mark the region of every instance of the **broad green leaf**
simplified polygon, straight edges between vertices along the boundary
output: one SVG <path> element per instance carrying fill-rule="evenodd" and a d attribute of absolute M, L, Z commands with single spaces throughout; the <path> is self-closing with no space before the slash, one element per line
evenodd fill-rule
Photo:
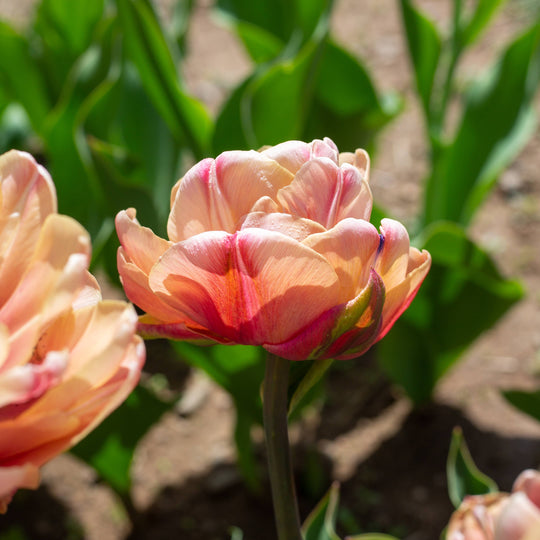
<path fill-rule="evenodd" d="M 337 517 L 339 498 L 339 483 L 334 483 L 328 492 L 309 515 L 302 526 L 302 532 L 304 540 L 340 540 L 335 531 L 335 526 Z"/>
<path fill-rule="evenodd" d="M 100 228 L 106 212 L 105 195 L 98 182 L 82 125 L 84 117 L 84 104 L 87 98 L 89 78 L 87 55 L 92 56 L 94 51 L 90 50 L 77 60 L 65 82 L 61 98 L 55 108 L 48 116 L 42 130 L 48 158 L 48 167 L 55 182 L 58 195 L 59 211 L 75 218 L 80 222 L 94 235 Z M 99 69 L 99 60 L 93 63 L 94 69 Z"/>
<path fill-rule="evenodd" d="M 426 119 L 430 119 L 430 111 L 431 95 L 441 51 L 441 38 L 435 25 L 427 16 L 415 8 L 410 0 L 401 0 L 402 16 L 408 44 L 409 53 L 414 70 L 416 84 Z"/>
<path fill-rule="evenodd" d="M 208 155 L 211 127 L 212 123 L 206 110 L 200 102 L 186 94 L 181 86 L 173 56 L 149 0 L 117 0 L 118 9 L 129 56 L 136 66 L 143 83 L 156 108 L 180 143 L 186 141 L 196 158 L 200 159 Z"/>
<path fill-rule="evenodd" d="M 273 34 L 259 27 L 244 21 L 238 21 L 233 25 L 238 36 L 242 41 L 248 53 L 255 62 L 259 64 L 269 61 L 277 57 L 284 47 L 284 43 Z"/>
<path fill-rule="evenodd" d="M 331 40 L 326 40 L 317 74 L 316 95 L 322 103 L 340 115 L 349 115 L 360 112 L 382 113 L 382 107 L 373 83 L 366 69 L 354 56 Z"/>
<path fill-rule="evenodd" d="M 285 0 L 258 0 L 256 3 L 251 0 L 217 0 L 217 7 L 231 17 L 244 21 L 261 28 L 284 42 L 288 40 L 293 28 L 294 14 L 294 2 L 290 2 Z"/>
<path fill-rule="evenodd" d="M 128 61 L 122 68 L 118 76 L 107 81 L 91 96 L 84 128 L 92 134 L 91 146 L 94 151 L 98 146 L 104 151 L 99 154 L 110 157 L 109 161 L 115 164 L 118 173 L 114 175 L 106 174 L 101 181 L 105 189 L 110 177 L 115 177 L 119 190 L 115 193 L 107 191 L 112 216 L 120 210 L 136 203 L 129 200 L 129 191 L 135 188 L 147 199 L 140 207 L 137 203 L 136 208 L 143 213 L 139 219 L 146 226 L 150 226 L 159 236 L 166 233 L 165 226 L 170 208 L 163 202 L 169 200 L 171 187 L 177 180 L 178 164 L 181 151 L 164 121 L 145 92 L 137 72 Z M 142 215 L 150 212 L 149 221 Z M 122 193 L 122 188 L 126 188 L 126 194 Z M 96 137 L 102 141 L 96 143 Z"/>
<path fill-rule="evenodd" d="M 44 79 L 34 59 L 30 54 L 28 41 L 5 23 L 0 20 L 0 80 L 0 84 L 11 100 L 18 102 L 25 108 L 31 123 L 36 132 L 40 133 L 45 119 L 51 107 Z"/>
<path fill-rule="evenodd" d="M 287 53 L 285 49 L 286 43 L 291 50 L 298 51 L 310 38 L 316 31 L 318 26 L 328 17 L 332 4 L 332 0 L 259 0 L 255 2 L 248 0 L 218 0 L 217 5 L 243 42 L 248 52 L 255 62 L 260 63 L 276 58 L 282 50 Z"/>
<path fill-rule="evenodd" d="M 250 85 L 254 78 L 253 74 L 244 81 L 232 92 L 222 108 L 216 121 L 215 128 L 212 139 L 212 152 L 215 155 L 227 150 L 237 149 L 244 150 L 252 148 L 250 141 L 254 141 L 252 136 L 248 141 L 247 131 L 251 134 L 251 129 L 249 123 L 249 112 L 244 104 L 246 94 Z M 248 117 L 244 122 L 244 116 Z"/>
<path fill-rule="evenodd" d="M 90 2 L 86 0 L 73 0 L 68 4 L 63 0 L 42 0 L 38 8 L 35 23 L 35 30 L 47 44 L 50 50 L 57 52 L 61 50 L 68 51 L 75 58 L 84 52 L 89 46 L 92 40 L 92 34 L 103 13 L 104 0 L 94 0 Z"/>
<path fill-rule="evenodd" d="M 436 383 L 461 354 L 481 333 L 489 328 L 512 306 L 523 296 L 523 290 L 519 283 L 503 278 L 488 255 L 472 242 L 458 225 L 450 223 L 436 223 L 426 231 L 421 246 L 432 254 L 432 267 L 412 304 L 396 323 L 390 332 L 377 346 L 377 353 L 382 365 L 392 379 L 403 386 L 413 401 L 418 404 L 429 400 Z"/>
<path fill-rule="evenodd" d="M 316 47 L 311 42 L 299 55 L 292 60 L 287 60 L 274 65 L 265 73 L 253 81 L 245 98 L 245 102 L 249 108 L 249 115 L 251 134 L 255 147 L 266 145 L 273 145 L 286 140 L 297 139 L 301 138 L 305 116 L 311 100 L 310 71 L 317 61 L 316 54 Z"/>
<path fill-rule="evenodd" d="M 276 144 L 285 140 L 302 138 L 305 119 L 311 103 L 312 89 L 312 73 L 318 65 L 319 41 L 310 41 L 294 59 L 277 62 L 269 66 L 263 67 L 239 85 L 223 108 L 217 120 L 213 143 L 215 152 L 236 148 L 257 148 L 269 144 Z"/>
<path fill-rule="evenodd" d="M 92 41 L 94 32 L 103 14 L 104 1 L 100 0 L 89 1 L 85 0 L 74 0 L 68 4 L 63 0 L 42 0 L 39 4 L 36 14 L 33 30 L 40 41 L 40 64 L 47 77 L 51 90 L 57 94 L 62 87 L 63 82 L 77 58 L 87 50 Z"/>
<path fill-rule="evenodd" d="M 97 428 L 71 450 L 73 454 L 82 459 L 93 467 L 103 479 L 121 495 L 127 495 L 131 486 L 130 467 L 134 452 L 139 441 L 146 433 L 172 405 L 160 400 L 142 386 L 138 386 L 122 405 L 114 412 Z"/>
<path fill-rule="evenodd" d="M 474 12 L 462 31 L 461 36 L 463 46 L 470 45 L 480 34 L 485 28 L 496 11 L 504 2 L 506 0 L 477 0 Z"/>
<path fill-rule="evenodd" d="M 457 509 L 466 495 L 478 495 L 495 492 L 498 490 L 497 486 L 494 481 L 479 471 L 473 460 L 463 437 L 463 434 L 460 428 L 454 428 L 446 466 L 449 497 Z"/>
<path fill-rule="evenodd" d="M 466 105 L 462 120 L 453 143 L 442 150 L 426 186 L 425 223 L 446 219 L 466 224 L 489 192 L 501 172 L 516 156 L 533 132 L 536 116 L 533 109 L 533 99 L 537 91 L 540 78 L 540 24 L 536 24 L 510 44 L 493 70 L 474 85 L 466 96 Z"/>
<path fill-rule="evenodd" d="M 401 99 L 392 94 L 380 96 L 377 92 L 371 77 L 362 63 L 344 49 L 330 40 L 326 40 L 315 80 L 314 101 L 308 112 L 303 138 L 306 140 L 328 136 L 333 139 L 339 148 L 351 150 L 361 147 L 371 151 L 375 136 L 382 127 L 398 114 L 401 108 Z"/>
<path fill-rule="evenodd" d="M 502 393 L 505 399 L 522 412 L 530 416 L 540 422 L 540 390 L 535 392 L 515 391 L 506 391 Z"/>

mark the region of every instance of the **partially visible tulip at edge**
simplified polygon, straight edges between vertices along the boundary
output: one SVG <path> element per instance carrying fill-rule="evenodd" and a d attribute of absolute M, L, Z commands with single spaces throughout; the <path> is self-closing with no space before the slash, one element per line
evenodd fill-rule
<path fill-rule="evenodd" d="M 447 531 L 447 540 L 540 540 L 540 472 L 532 470 L 526 470 L 519 475 L 514 484 L 512 493 L 496 493 L 466 497 L 452 516 Z"/>
<path fill-rule="evenodd" d="M 430 266 L 430 254 L 411 247 L 406 229 L 398 221 L 383 219 L 380 232 L 369 222 L 372 206 L 372 195 L 368 184 L 369 158 L 363 150 L 340 154 L 332 141 L 327 138 L 309 143 L 290 141 L 258 151 L 227 151 L 213 159 L 204 159 L 189 170 L 172 189 L 167 241 L 138 223 L 134 208 L 120 212 L 115 221 L 121 245 L 118 254 L 118 268 L 127 297 L 147 313 L 140 318 L 139 330 L 144 336 L 189 340 L 202 344 L 214 343 L 260 345 L 273 354 L 291 360 L 357 357 L 384 336 L 413 299 Z"/>
<path fill-rule="evenodd" d="M 136 334 L 137 316 L 132 305 L 118 301 L 102 301 L 99 286 L 88 270 L 90 255 L 90 240 L 87 232 L 73 219 L 58 214 L 55 187 L 49 175 L 29 154 L 13 151 L 0 155 L 0 331 L 0 513 L 4 513 L 15 491 L 20 488 L 36 488 L 39 483 L 39 467 L 76 443 L 98 424 L 126 398 L 138 381 L 145 356 L 144 343 Z"/>

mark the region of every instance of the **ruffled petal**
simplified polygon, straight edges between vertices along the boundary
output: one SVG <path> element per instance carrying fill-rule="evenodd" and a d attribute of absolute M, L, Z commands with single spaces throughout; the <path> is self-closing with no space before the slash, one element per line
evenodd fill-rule
<path fill-rule="evenodd" d="M 275 232 L 256 229 L 247 229 L 232 235 L 221 232 L 204 233 L 172 247 L 155 266 L 150 275 L 150 287 L 166 302 L 186 315 L 185 321 L 193 321 L 213 333 L 237 343 L 250 344 L 278 343 L 289 338 L 335 304 L 339 289 L 338 279 L 333 269 L 319 254 L 288 237 Z"/>
<path fill-rule="evenodd" d="M 341 296 L 338 302 L 345 302 L 355 297 L 366 285 L 369 278 L 371 268 L 376 256 L 380 240 L 378 232 L 373 225 L 366 221 L 347 218 L 328 231 L 312 235 L 304 239 L 303 244 L 309 247 L 323 256 L 335 270 L 339 278 L 341 286 Z"/>
<path fill-rule="evenodd" d="M 241 222 L 240 229 L 255 228 L 278 232 L 290 237 L 299 242 L 304 240 L 311 235 L 324 232 L 324 227 L 315 221 L 288 214 L 276 213 L 252 212 L 246 216 Z"/>
<path fill-rule="evenodd" d="M 0 319 L 10 331 L 10 357 L 3 367 L 10 367 L 28 360 L 39 335 L 49 322 L 70 308 L 77 294 L 87 283 L 87 268 L 89 259 L 90 245 L 88 234 L 76 221 L 68 217 L 54 214 L 48 217 L 44 224 L 29 268 L 16 290 L 5 305 L 0 308 Z"/>
<path fill-rule="evenodd" d="M 34 248 L 39 236 L 40 228 L 47 216 L 56 211 L 56 195 L 54 185 L 47 171 L 36 163 L 32 156 L 23 152 L 11 151 L 0 156 L 0 195 L 1 199 L 0 218 L 0 281 L 2 285 L 0 292 L 0 307 L 8 299 L 19 282 L 30 261 Z"/>
<path fill-rule="evenodd" d="M 123 248 L 119 248 L 117 255 L 117 265 L 123 289 L 128 299 L 140 308 L 163 322 L 176 322 L 181 320 L 182 315 L 154 294 L 150 288 L 148 275 L 143 272 L 140 268 L 127 260 Z"/>
<path fill-rule="evenodd" d="M 168 236 L 174 242 L 178 242 L 203 232 L 214 230 L 234 232 L 239 219 L 251 210 L 257 200 L 263 197 L 274 198 L 278 190 L 292 181 L 293 175 L 277 162 L 256 151 L 230 151 L 223 153 L 214 160 L 204 160 L 190 170 L 180 182 L 176 192 L 168 224 Z"/>
<path fill-rule="evenodd" d="M 327 158 L 316 158 L 306 163 L 298 172 L 293 182 L 278 193 L 278 201 L 286 212 L 316 221 L 328 229 L 333 227 L 341 220 L 351 217 L 368 221 L 371 213 L 372 203 L 372 197 L 368 184 L 364 180 L 358 169 L 348 164 L 339 167 L 331 160 Z"/>
<path fill-rule="evenodd" d="M 540 511 L 537 506 L 533 504 L 523 492 L 518 492 L 512 494 L 503 508 L 495 526 L 495 540 L 521 540 L 530 528 L 540 525 Z"/>
<path fill-rule="evenodd" d="M 15 491 L 22 488 L 27 489 L 35 489 L 38 487 L 40 478 L 38 468 L 30 464 L 26 464 L 21 466 L 0 467 L 0 515 L 5 513 Z"/>
<path fill-rule="evenodd" d="M 143 272 L 147 275 L 155 262 L 172 244 L 172 243 L 159 237 L 153 233 L 151 229 L 141 226 L 136 218 L 136 213 L 135 209 L 131 208 L 127 210 L 119 212 L 115 219 L 117 233 L 126 258 Z"/>

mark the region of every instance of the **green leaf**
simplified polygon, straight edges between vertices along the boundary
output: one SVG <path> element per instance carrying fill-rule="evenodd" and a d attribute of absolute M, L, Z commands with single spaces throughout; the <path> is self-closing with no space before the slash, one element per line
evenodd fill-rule
<path fill-rule="evenodd" d="M 304 523 L 302 527 L 302 532 L 304 540 L 340 540 L 335 531 L 335 525 L 337 516 L 339 499 L 339 485 L 336 481 L 332 486 L 328 492 L 309 515 Z"/>
<path fill-rule="evenodd" d="M 479 495 L 499 491 L 494 481 L 479 471 L 473 460 L 463 437 L 461 429 L 456 427 L 453 432 L 447 463 L 447 475 L 449 498 L 457 509 L 466 495 Z"/>
<path fill-rule="evenodd" d="M 273 34 L 257 26 L 248 22 L 238 20 L 234 24 L 234 28 L 238 36 L 242 41 L 248 53 L 255 62 L 259 64 L 269 61 L 277 57 L 284 47 L 284 43 Z"/>
<path fill-rule="evenodd" d="M 454 141 L 450 146 L 442 149 L 427 184 L 425 195 L 425 223 L 446 219 L 466 224 L 470 221 L 479 205 L 487 195 L 501 172 L 516 156 L 533 133 L 536 117 L 533 107 L 533 99 L 537 91 L 540 80 L 540 25 L 537 24 L 515 40 L 505 51 L 495 69 L 476 83 L 466 95 L 466 106 L 461 123 Z"/>
<path fill-rule="evenodd" d="M 252 24 L 254 26 L 259 27 L 278 38 L 283 42 L 287 41 L 293 28 L 292 13 L 294 9 L 291 2 L 287 2 L 283 0 L 258 0 L 256 3 L 251 0 L 217 0 L 217 7 L 229 16 Z"/>
<path fill-rule="evenodd" d="M 117 0 L 121 23 L 130 58 L 138 69 L 142 82 L 158 111 L 180 143 L 186 141 L 197 159 L 201 159 L 209 154 L 209 142 L 212 123 L 206 110 L 200 102 L 186 94 L 180 84 L 176 67 L 170 47 L 165 38 L 153 9 L 148 0 Z"/>
<path fill-rule="evenodd" d="M 89 99 L 85 128 L 91 135 L 90 144 L 94 157 L 100 157 L 99 164 L 108 166 L 102 172 L 101 184 L 106 191 L 111 215 L 115 215 L 121 209 L 134 205 L 140 213 L 140 221 L 162 237 L 166 232 L 165 227 L 170 205 L 162 203 L 169 199 L 172 186 L 178 178 L 178 163 L 182 152 L 164 121 L 145 92 L 137 72 L 132 64 L 127 62 L 120 68 L 116 78 L 109 78 Z M 106 188 L 112 179 L 118 190 Z M 143 195 L 146 200 L 129 200 L 134 196 L 139 199 L 138 193 Z"/>
<path fill-rule="evenodd" d="M 467 24 L 462 31 L 461 37 L 463 46 L 467 46 L 474 42 L 485 28 L 498 8 L 503 4 L 505 0 L 477 0 L 474 12 Z"/>
<path fill-rule="evenodd" d="M 285 140 L 301 138 L 312 95 L 312 75 L 318 64 L 320 41 L 310 41 L 294 59 L 280 61 L 268 66 L 262 67 L 241 84 L 233 93 L 223 108 L 217 120 L 213 143 L 215 152 L 219 152 L 235 148 L 258 148 L 264 145 L 276 144 Z"/>
<path fill-rule="evenodd" d="M 139 385 L 122 405 L 114 412 L 97 428 L 70 451 L 93 467 L 103 479 L 109 483 L 118 493 L 124 496 L 128 494 L 131 485 L 130 472 L 130 467 L 134 452 L 138 442 L 145 434 L 172 405 L 159 400 L 155 395 Z"/>
<path fill-rule="evenodd" d="M 331 40 L 327 40 L 325 44 L 316 75 L 314 101 L 307 115 L 307 124 L 302 138 L 306 140 L 328 136 L 341 148 L 354 150 L 359 147 L 372 149 L 375 136 L 381 128 L 400 112 L 402 104 L 401 99 L 393 94 L 379 95 L 367 70 L 357 58 Z"/>
<path fill-rule="evenodd" d="M 45 119 L 51 107 L 44 79 L 35 61 L 30 55 L 28 42 L 7 24 L 0 21 L 0 69 L 0 84 L 5 90 L 10 99 L 19 103 L 24 107 L 35 130 L 40 133 Z"/>
<path fill-rule="evenodd" d="M 43 39 L 50 51 L 60 52 L 61 50 L 68 51 L 75 58 L 85 51 L 89 46 L 92 40 L 92 34 L 103 13 L 104 0 L 94 0 L 90 3 L 86 0 L 74 0 L 67 5 L 65 0 L 42 0 L 39 5 L 34 26 L 36 31 Z"/>
<path fill-rule="evenodd" d="M 470 240 L 462 228 L 453 223 L 436 223 L 426 231 L 421 245 L 432 254 L 432 267 L 412 304 L 396 323 L 390 332 L 377 346 L 377 354 L 382 365 L 394 381 L 403 386 L 416 405 L 429 400 L 437 381 L 457 360 L 464 350 L 484 331 L 490 328 L 502 315 L 522 297 L 524 291 L 518 282 L 506 279 L 501 275 L 488 255 Z"/>
<path fill-rule="evenodd" d="M 503 392 L 503 395 L 507 401 L 522 412 L 530 416 L 540 422 L 540 390 L 535 392 L 515 391 L 507 391 Z"/>
<path fill-rule="evenodd" d="M 413 64 L 416 84 L 426 118 L 430 118 L 430 111 L 431 95 L 441 52 L 441 39 L 437 28 L 429 18 L 414 7 L 410 0 L 401 0 L 402 16 L 406 34 L 410 58 Z"/>

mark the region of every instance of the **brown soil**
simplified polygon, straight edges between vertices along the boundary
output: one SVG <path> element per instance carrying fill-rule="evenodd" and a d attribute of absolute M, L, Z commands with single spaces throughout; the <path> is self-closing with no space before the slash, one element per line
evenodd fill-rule
<path fill-rule="evenodd" d="M 536 386 L 540 357 L 540 167 L 540 137 L 538 133 L 506 173 L 473 223 L 473 235 L 495 258 L 505 274 L 523 280 L 529 295 L 489 332 L 482 336 L 438 386 L 434 404 L 417 411 L 381 374 L 370 357 L 341 364 L 331 372 L 327 382 L 327 401 L 292 430 L 303 517 L 335 478 L 342 483 L 341 529 L 388 532 L 407 540 L 436 540 L 452 511 L 446 491 L 445 464 L 452 428 L 460 424 L 479 468 L 494 478 L 503 489 L 509 489 L 514 478 L 522 469 L 540 465 L 540 425 L 510 407 L 499 394 L 502 388 L 532 389 Z M 249 495 L 235 471 L 232 441 L 233 411 L 229 396 L 202 377 L 176 365 L 174 384 L 190 402 L 188 414 L 169 413 L 146 436 L 135 455 L 133 497 L 137 527 L 132 531 L 122 507 L 111 491 L 97 480 L 93 471 L 69 455 L 61 456 L 43 468 L 43 486 L 36 492 L 19 493 L 6 517 L 0 518 L 0 532 L 17 523 L 27 527 L 33 540 L 81 538 L 92 540 L 144 539 L 223 540 L 230 538 L 230 526 L 242 528 L 245 540 L 275 540 L 270 498 Z M 415 98 L 399 20 L 398 3 L 393 0 L 337 0 L 333 23 L 335 38 L 366 61 L 381 89 L 403 92 L 407 110 L 382 134 L 371 177 L 374 197 L 396 217 L 409 223 L 418 206 L 422 179 L 427 165 L 419 108 Z M 251 70 L 241 46 L 215 21 L 207 0 L 198 4 L 191 29 L 189 55 L 184 67 L 190 89 L 214 111 L 235 84 Z M 459 73 L 461 82 L 489 63 L 500 46 L 524 23 L 523 12 L 511 1 L 476 48 L 468 55 Z M 439 22 L 448 21 L 448 1 L 426 0 L 420 4 Z M 150 348 L 148 360 L 149 370 L 157 359 Z"/>

